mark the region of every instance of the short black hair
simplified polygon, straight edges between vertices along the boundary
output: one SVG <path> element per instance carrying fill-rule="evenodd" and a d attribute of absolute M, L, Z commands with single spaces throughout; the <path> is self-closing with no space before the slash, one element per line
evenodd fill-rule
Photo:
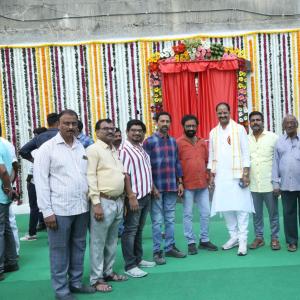
<path fill-rule="evenodd" d="M 120 129 L 121 128 L 116 127 L 115 132 L 115 133 L 119 132 L 122 133 Z"/>
<path fill-rule="evenodd" d="M 194 120 L 198 126 L 199 124 L 199 122 L 196 116 L 194 115 L 186 115 L 182 118 L 181 123 L 183 127 L 187 121 Z"/>
<path fill-rule="evenodd" d="M 78 121 L 78 116 L 76 112 L 74 110 L 68 109 L 64 109 L 66 110 L 61 111 L 59 115 L 58 116 L 58 120 L 60 120 L 60 119 L 63 115 L 67 115 L 66 114 L 75 116 L 77 119 Z"/>
<path fill-rule="evenodd" d="M 218 107 L 222 105 L 226 106 L 229 112 L 230 112 L 230 105 L 228 103 L 224 102 L 221 102 L 217 104 L 215 109 L 216 109 L 217 112 Z"/>
<path fill-rule="evenodd" d="M 127 133 L 131 128 L 131 127 L 135 125 L 140 126 L 141 126 L 142 129 L 145 134 L 146 132 L 146 127 L 144 123 L 140 120 L 136 119 L 131 119 L 133 120 L 128 121 L 126 131 L 127 129 Z"/>
<path fill-rule="evenodd" d="M 52 126 L 59 121 L 59 115 L 56 113 L 51 113 L 47 115 L 47 122 L 48 126 Z"/>
<path fill-rule="evenodd" d="M 95 131 L 100 129 L 101 124 L 104 122 L 109 123 L 113 123 L 111 119 L 107 118 L 105 119 L 101 119 L 96 122 L 95 127 Z"/>
<path fill-rule="evenodd" d="M 34 129 L 33 132 L 33 133 L 38 135 L 42 133 L 47 131 L 47 128 L 45 127 L 38 127 Z"/>
<path fill-rule="evenodd" d="M 170 114 L 167 112 L 164 111 L 160 112 L 154 116 L 156 117 L 154 118 L 157 123 L 158 121 L 160 117 L 160 116 L 167 115 L 169 117 L 170 121 L 171 122 L 172 122 L 172 118 Z"/>
<path fill-rule="evenodd" d="M 258 111 L 252 111 L 249 115 L 249 121 L 251 121 L 251 117 L 256 115 L 260 116 L 262 121 L 264 122 L 264 117 L 262 113 Z"/>
<path fill-rule="evenodd" d="M 78 120 L 78 128 L 79 134 L 83 129 L 83 124 L 81 120 Z"/>

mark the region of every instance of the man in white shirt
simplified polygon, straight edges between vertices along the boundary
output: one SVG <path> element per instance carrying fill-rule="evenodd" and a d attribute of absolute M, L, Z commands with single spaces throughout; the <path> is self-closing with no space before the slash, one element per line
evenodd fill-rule
<path fill-rule="evenodd" d="M 250 158 L 249 154 L 247 134 L 244 127 L 230 119 L 230 106 L 226 103 L 222 102 L 216 106 L 216 110 L 219 123 L 210 133 L 209 142 L 209 157 L 208 168 L 210 171 L 210 189 L 214 191 L 212 202 L 211 215 L 213 216 L 218 212 L 222 212 L 231 238 L 223 245 L 222 249 L 227 250 L 239 246 L 237 254 L 241 256 L 247 255 L 247 242 L 249 214 L 254 211 L 252 197 L 248 186 L 250 182 L 249 177 Z"/>
<path fill-rule="evenodd" d="M 44 143 L 38 150 L 35 156 L 34 163 L 34 177 L 39 208 L 41 209 L 48 232 L 52 286 L 55 291 L 56 299 L 67 300 L 75 299 L 72 293 L 90 293 L 95 292 L 94 288 L 82 285 L 83 266 L 86 243 L 86 237 L 89 220 L 89 207 L 87 199 L 88 189 L 88 185 L 86 176 L 87 168 L 87 159 L 83 145 L 74 137 L 77 129 L 78 119 L 77 114 L 71 110 L 63 110 L 59 116 L 59 131 L 56 136 Z"/>

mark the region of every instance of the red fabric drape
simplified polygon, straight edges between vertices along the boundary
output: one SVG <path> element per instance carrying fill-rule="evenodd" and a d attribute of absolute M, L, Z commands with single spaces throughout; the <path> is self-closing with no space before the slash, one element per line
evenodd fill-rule
<path fill-rule="evenodd" d="M 236 71 L 222 71 L 211 69 L 204 72 L 198 72 L 198 83 L 199 81 L 198 93 L 197 110 L 196 114 L 199 119 L 199 135 L 205 138 L 208 138 L 210 130 L 217 125 L 218 122 L 215 109 L 216 105 L 221 102 L 225 102 L 229 104 L 231 108 L 231 117 L 236 121 L 238 116 L 237 107 L 237 84 Z"/>
<path fill-rule="evenodd" d="M 181 124 L 181 118 L 186 114 L 194 114 L 198 117 L 200 122 L 198 134 L 202 137 L 208 138 L 209 132 L 217 123 L 215 108 L 216 104 L 220 102 L 226 102 L 230 104 L 232 113 L 231 114 L 232 118 L 237 120 L 237 84 L 236 71 L 239 67 L 239 63 L 237 59 L 228 59 L 230 60 L 212 61 L 182 62 L 169 62 L 163 61 L 159 63 L 159 67 L 162 74 L 163 92 L 163 109 L 171 114 L 172 118 L 172 122 L 170 132 L 172 136 L 179 137 L 183 131 Z M 198 72 L 198 96 L 196 93 L 195 76 Z"/>
<path fill-rule="evenodd" d="M 195 73 L 187 72 L 182 72 L 178 73 L 163 74 L 163 109 L 171 114 L 172 118 L 171 128 L 169 134 L 178 138 L 182 133 L 181 118 L 186 114 L 188 114 L 197 107 L 197 99 L 195 85 Z"/>

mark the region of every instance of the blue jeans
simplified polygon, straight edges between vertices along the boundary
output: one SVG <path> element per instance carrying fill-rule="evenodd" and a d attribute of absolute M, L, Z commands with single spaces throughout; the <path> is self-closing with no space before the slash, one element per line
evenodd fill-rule
<path fill-rule="evenodd" d="M 150 213 L 152 222 L 153 249 L 153 253 L 160 251 L 160 247 L 162 242 L 162 237 L 161 233 L 162 225 L 164 222 L 165 234 L 165 246 L 164 248 L 166 252 L 172 249 L 175 242 L 174 235 L 175 213 L 177 194 L 176 192 L 160 192 L 160 199 L 151 199 L 151 209 Z"/>
<path fill-rule="evenodd" d="M 198 208 L 200 221 L 200 240 L 203 242 L 209 242 L 209 220 L 210 214 L 209 195 L 208 191 L 205 187 L 205 189 L 184 190 L 183 211 L 183 215 L 184 235 L 187 240 L 188 244 L 196 243 L 196 239 L 193 230 L 193 206 L 194 202 L 196 203 Z"/>

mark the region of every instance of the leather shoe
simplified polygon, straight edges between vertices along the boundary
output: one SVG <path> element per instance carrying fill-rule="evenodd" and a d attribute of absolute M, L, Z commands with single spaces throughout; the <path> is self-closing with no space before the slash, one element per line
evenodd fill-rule
<path fill-rule="evenodd" d="M 274 250 L 280 250 L 281 248 L 279 241 L 276 239 L 272 239 L 271 244 L 271 249 Z"/>
<path fill-rule="evenodd" d="M 94 293 L 96 292 L 96 288 L 92 286 L 84 285 L 83 285 L 79 288 L 71 286 L 70 285 L 70 290 L 72 293 L 89 294 Z"/>
<path fill-rule="evenodd" d="M 265 245 L 264 240 L 261 238 L 255 238 L 255 239 L 249 247 L 249 248 L 253 250 L 254 249 L 256 249 Z"/>
<path fill-rule="evenodd" d="M 9 272 L 13 272 L 19 270 L 19 266 L 18 263 L 16 263 L 12 265 L 8 265 L 4 266 L 4 271 L 5 273 Z"/>
<path fill-rule="evenodd" d="M 166 264 L 166 261 L 162 250 L 161 250 L 157 252 L 156 251 L 153 255 L 153 259 L 154 261 L 157 265 L 161 265 Z"/>
<path fill-rule="evenodd" d="M 199 244 L 198 248 L 200 249 L 204 249 L 210 251 L 217 251 L 218 249 L 218 247 L 209 241 L 205 242 L 200 241 Z"/>
<path fill-rule="evenodd" d="M 186 256 L 186 254 L 185 254 L 175 247 L 175 245 L 173 245 L 172 249 L 166 252 L 165 255 L 169 257 L 180 258 L 185 258 Z"/>
<path fill-rule="evenodd" d="M 196 244 L 194 243 L 190 243 L 192 244 L 188 244 L 188 254 L 191 255 L 196 255 L 198 252 L 196 246 Z"/>
<path fill-rule="evenodd" d="M 297 245 L 293 244 L 288 244 L 288 248 L 286 249 L 290 252 L 294 252 L 297 251 Z"/>

